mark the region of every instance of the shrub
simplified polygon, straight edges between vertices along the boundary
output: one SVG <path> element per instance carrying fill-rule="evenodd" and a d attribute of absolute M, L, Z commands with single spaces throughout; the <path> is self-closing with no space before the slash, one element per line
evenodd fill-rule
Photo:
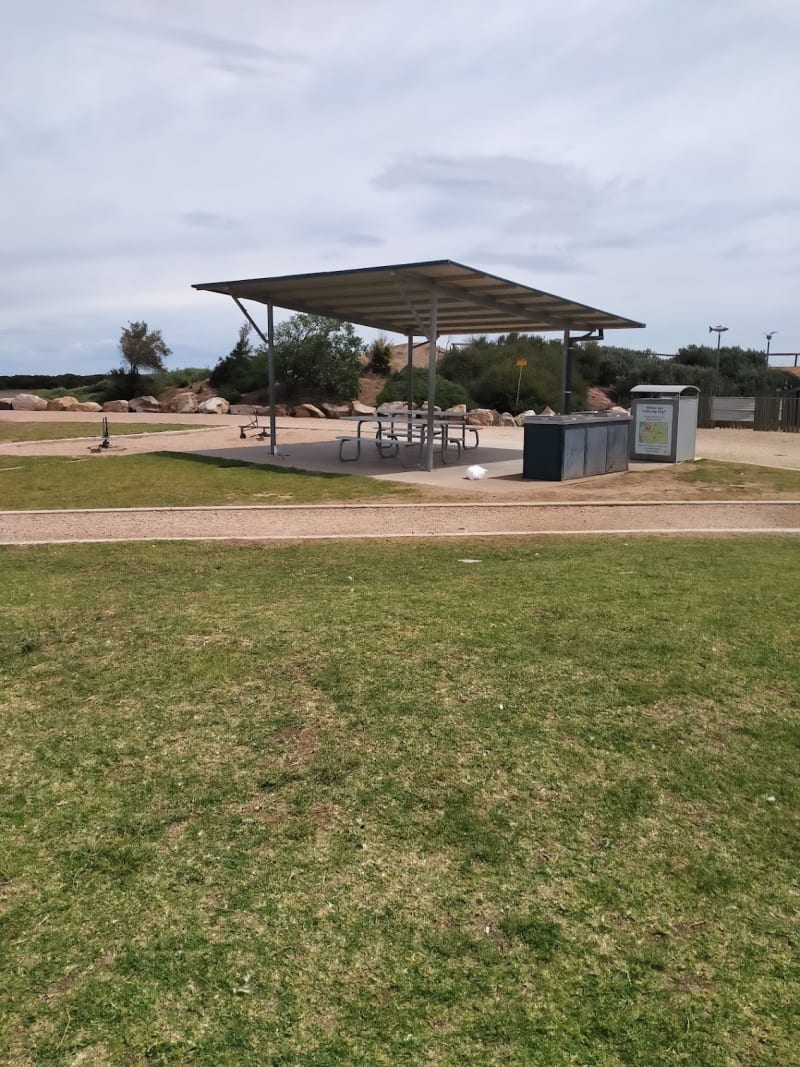
<path fill-rule="evenodd" d="M 372 373 L 379 376 L 385 376 L 389 374 L 391 370 L 391 361 L 394 351 L 392 344 L 384 337 L 380 337 L 370 344 L 368 351 L 369 361 L 368 366 Z"/>
<path fill-rule="evenodd" d="M 437 374 L 435 388 L 435 403 L 445 409 L 460 404 L 471 405 L 470 397 L 462 386 Z M 390 377 L 377 397 L 378 404 L 396 401 L 406 401 L 409 395 L 408 382 L 408 368 L 404 368 Z M 419 405 L 427 402 L 428 392 L 428 372 L 423 368 L 412 368 L 412 395 L 413 403 Z"/>

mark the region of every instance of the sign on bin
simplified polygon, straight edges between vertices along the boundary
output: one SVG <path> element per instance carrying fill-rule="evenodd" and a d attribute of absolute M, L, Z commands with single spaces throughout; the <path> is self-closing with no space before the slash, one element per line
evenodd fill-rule
<path fill-rule="evenodd" d="M 648 403 L 640 403 L 636 405 L 634 429 L 635 437 L 635 453 L 658 456 L 670 456 L 672 449 L 672 432 L 673 408 L 671 404 Z"/>

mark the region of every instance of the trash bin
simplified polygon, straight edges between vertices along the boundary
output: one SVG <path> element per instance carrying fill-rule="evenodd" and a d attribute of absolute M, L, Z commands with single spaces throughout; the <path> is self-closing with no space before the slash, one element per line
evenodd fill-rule
<path fill-rule="evenodd" d="M 631 389 L 631 416 L 633 424 L 630 440 L 630 458 L 637 460 L 659 461 L 675 463 L 695 459 L 695 452 L 699 390 L 696 386 L 642 384 Z"/>
<path fill-rule="evenodd" d="M 523 463 L 523 480 L 561 481 L 628 470 L 628 441 L 631 422 L 631 415 L 619 413 L 586 412 L 560 416 L 529 416 L 524 422 Z"/>

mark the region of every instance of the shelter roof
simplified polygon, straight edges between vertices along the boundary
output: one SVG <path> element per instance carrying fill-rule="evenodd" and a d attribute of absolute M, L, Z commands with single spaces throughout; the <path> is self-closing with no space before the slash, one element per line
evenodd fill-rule
<path fill-rule="evenodd" d="M 572 330 L 639 328 L 645 324 L 606 312 L 448 260 L 438 260 L 409 264 L 195 284 L 192 288 L 225 294 L 240 300 L 251 300 L 298 312 L 319 314 L 393 333 L 429 337 L 431 330 L 431 303 L 435 296 L 437 308 L 436 329 L 437 336 Z"/>

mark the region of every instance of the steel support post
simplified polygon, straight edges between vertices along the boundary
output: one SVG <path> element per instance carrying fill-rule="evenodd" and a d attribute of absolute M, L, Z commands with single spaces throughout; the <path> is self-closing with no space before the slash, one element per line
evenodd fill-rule
<path fill-rule="evenodd" d="M 410 445 L 412 438 L 412 429 L 410 421 L 414 403 L 413 398 L 413 335 L 409 334 L 407 338 L 407 365 L 408 389 L 407 398 L 408 402 L 409 422 L 407 435 L 407 439 Z"/>
<path fill-rule="evenodd" d="M 438 298 L 434 294 L 431 299 L 430 310 L 429 341 L 428 392 L 428 402 L 424 468 L 429 471 L 433 471 L 434 429 L 434 412 L 437 364 L 438 308 Z"/>
<path fill-rule="evenodd" d="M 572 380 L 572 346 L 570 338 L 570 328 L 564 330 L 563 341 L 562 380 L 562 410 L 561 414 L 570 414 L 571 410 Z"/>
<path fill-rule="evenodd" d="M 277 455 L 276 435 L 275 375 L 274 364 L 274 311 L 272 302 L 268 302 L 267 307 L 267 337 L 268 359 L 268 379 L 270 414 L 270 455 Z"/>

